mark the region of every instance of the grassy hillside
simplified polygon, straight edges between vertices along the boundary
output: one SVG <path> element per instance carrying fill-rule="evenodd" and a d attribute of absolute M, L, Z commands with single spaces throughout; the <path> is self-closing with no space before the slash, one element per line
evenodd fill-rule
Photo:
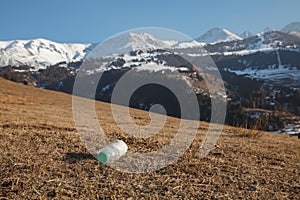
<path fill-rule="evenodd" d="M 137 199 L 150 197 L 164 199 L 176 198 L 235 199 L 239 198 L 250 199 L 256 198 L 265 199 L 300 199 L 300 140 L 295 137 L 241 129 L 226 126 L 214 150 L 206 157 L 200 160 L 197 156 L 197 151 L 200 145 L 208 125 L 207 123 L 201 122 L 197 136 L 189 150 L 175 163 L 161 170 L 144 174 L 135 174 L 123 173 L 112 169 L 100 163 L 87 152 L 76 131 L 72 117 L 71 96 L 66 94 L 26 86 L 0 79 L 0 199 L 79 199 L 128 198 Z M 169 117 L 161 135 L 144 140 L 127 136 L 116 126 L 112 117 L 109 104 L 98 102 L 96 104 L 98 118 L 109 138 L 120 138 L 126 141 L 131 151 L 145 152 L 158 149 L 168 141 L 177 130 L 178 124 L 178 119 Z M 144 124 L 149 122 L 148 113 L 140 110 L 131 109 L 132 116 L 137 123 Z"/>

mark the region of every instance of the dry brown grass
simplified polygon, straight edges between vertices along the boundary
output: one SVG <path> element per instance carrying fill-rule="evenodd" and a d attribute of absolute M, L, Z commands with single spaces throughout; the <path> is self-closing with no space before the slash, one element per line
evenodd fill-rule
<path fill-rule="evenodd" d="M 198 134 L 190 149 L 176 162 L 161 170 L 144 174 L 132 174 L 116 171 L 100 163 L 89 154 L 80 140 L 72 119 L 71 96 L 64 94 L 21 85 L 0 79 L 0 161 L 0 199 L 77 199 L 128 198 L 136 199 L 145 198 L 169 199 L 176 198 L 194 199 L 198 198 L 211 199 L 300 199 L 300 141 L 295 137 L 265 133 L 257 137 L 248 137 L 244 129 L 235 128 L 226 126 L 216 148 L 206 157 L 200 160 L 197 156 L 197 152 L 208 124 L 201 123 Z M 169 118 L 166 125 L 162 131 L 164 137 L 152 138 L 144 140 L 126 136 L 113 122 L 109 104 L 100 102 L 96 104 L 98 112 L 105 113 L 98 116 L 109 138 L 123 138 L 129 145 L 130 150 L 143 152 L 158 149 L 170 139 L 178 127 L 178 119 Z M 141 111 L 131 110 L 134 119 L 143 124 L 149 123 L 148 113 Z"/>

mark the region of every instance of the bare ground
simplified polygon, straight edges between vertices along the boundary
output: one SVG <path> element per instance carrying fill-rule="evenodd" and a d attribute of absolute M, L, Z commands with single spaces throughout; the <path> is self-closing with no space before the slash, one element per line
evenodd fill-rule
<path fill-rule="evenodd" d="M 174 198 L 197 199 L 300 199 L 300 140 L 295 137 L 241 129 L 225 126 L 222 134 L 215 149 L 206 157 L 200 160 L 197 156 L 197 152 L 207 128 L 208 124 L 201 121 L 197 136 L 190 148 L 178 161 L 158 171 L 141 174 L 134 174 L 119 172 L 100 163 L 88 152 L 81 141 L 75 128 L 72 116 L 71 96 L 64 94 L 26 86 L 0 79 L 0 199 L 112 199 L 116 198 L 147 199 L 170 199 Z M 167 122 L 162 135 L 145 140 L 125 135 L 114 123 L 109 104 L 97 102 L 96 106 L 99 120 L 110 139 L 120 138 L 126 141 L 131 151 L 145 152 L 161 148 L 178 128 L 178 119 L 168 118 Z M 144 124 L 149 122 L 148 113 L 131 109 L 132 116 L 137 123 Z"/>

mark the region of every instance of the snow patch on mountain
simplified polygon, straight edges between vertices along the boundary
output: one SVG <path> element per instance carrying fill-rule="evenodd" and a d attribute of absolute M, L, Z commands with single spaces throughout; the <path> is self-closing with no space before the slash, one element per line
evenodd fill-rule
<path fill-rule="evenodd" d="M 268 81 L 275 81 L 285 83 L 287 79 L 292 80 L 296 82 L 299 80 L 300 76 L 300 71 L 296 68 L 290 65 L 283 65 L 281 59 L 281 57 L 278 50 L 276 52 L 277 59 L 277 63 L 273 65 L 271 65 L 266 68 L 261 69 L 258 67 L 254 66 L 248 67 L 242 70 L 237 70 L 228 68 L 224 68 L 224 70 L 229 72 L 234 73 L 237 75 L 242 75 L 251 78 L 260 79 Z"/>
<path fill-rule="evenodd" d="M 278 81 L 289 78 L 289 79 L 294 80 L 299 80 L 300 76 L 300 71 L 296 69 L 292 69 L 287 66 L 280 65 L 278 68 L 274 66 L 269 66 L 268 68 L 264 69 L 256 69 L 250 68 L 250 67 L 243 70 L 234 70 L 229 68 L 225 68 L 224 70 L 229 72 L 234 73 L 237 75 L 242 75 L 251 78 L 269 80 L 278 80 Z"/>
<path fill-rule="evenodd" d="M 153 62 L 145 64 L 144 64 L 139 67 L 135 68 L 136 71 L 144 71 L 155 72 L 162 71 L 163 74 L 164 70 L 175 71 L 175 68 L 173 67 L 167 66 L 162 64 L 158 64 Z"/>
<path fill-rule="evenodd" d="M 183 48 L 193 48 L 202 47 L 207 43 L 196 42 L 198 41 L 193 40 L 191 41 L 181 42 L 177 42 L 177 43 L 171 46 L 171 48 L 179 49 L 181 48 L 185 49 Z"/>
<path fill-rule="evenodd" d="M 289 34 L 300 38 L 300 31 L 292 31 L 290 32 L 289 33 Z"/>

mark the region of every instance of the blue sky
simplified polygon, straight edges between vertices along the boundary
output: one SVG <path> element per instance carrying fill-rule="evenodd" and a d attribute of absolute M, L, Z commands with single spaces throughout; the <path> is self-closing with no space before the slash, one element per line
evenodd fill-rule
<path fill-rule="evenodd" d="M 240 33 L 246 30 L 256 33 L 261 31 L 268 26 L 278 29 L 293 21 L 300 21 L 300 0 L 294 0 L 209 0 L 205 1 L 199 0 L 192 1 L 160 0 L 143 1 L 141 0 L 108 0 L 104 1 L 96 0 L 79 1 L 75 0 L 51 0 L 47 1 L 35 0 L 0 0 L 0 40 L 44 38 L 59 42 L 69 42 L 92 43 L 99 42 L 111 36 L 123 31 L 134 28 L 143 27 L 161 27 L 173 29 L 181 32 L 195 39 L 209 29 L 215 27 L 223 27 L 228 29 L 233 32 Z"/>

